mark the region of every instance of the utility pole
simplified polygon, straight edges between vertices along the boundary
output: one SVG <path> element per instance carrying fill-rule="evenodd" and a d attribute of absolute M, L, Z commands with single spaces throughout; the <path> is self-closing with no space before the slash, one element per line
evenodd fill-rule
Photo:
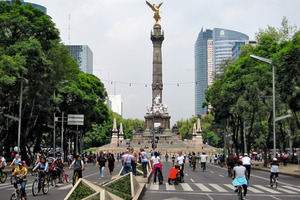
<path fill-rule="evenodd" d="M 62 112 L 62 124 L 61 128 L 62 126 L 61 135 L 61 150 L 63 154 L 63 140 L 64 126 L 64 112 Z"/>
<path fill-rule="evenodd" d="M 21 78 L 20 94 L 19 110 L 18 125 L 18 155 L 20 152 L 20 145 L 21 129 L 21 124 L 22 112 L 22 108 L 23 92 L 23 72 Z"/>
<path fill-rule="evenodd" d="M 56 149 L 55 144 L 56 137 L 55 124 L 55 114 L 54 112 L 54 116 L 53 127 L 53 147 L 54 153 Z"/>

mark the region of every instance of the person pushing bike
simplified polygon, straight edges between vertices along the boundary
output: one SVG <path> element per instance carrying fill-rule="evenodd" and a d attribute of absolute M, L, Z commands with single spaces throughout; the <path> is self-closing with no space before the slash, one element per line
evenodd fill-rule
<path fill-rule="evenodd" d="M 18 188 L 18 186 L 16 185 L 20 184 L 21 186 L 22 195 L 21 193 L 22 200 L 25 200 L 26 196 L 26 192 L 25 190 L 27 181 L 26 177 L 28 172 L 26 167 L 23 166 L 23 162 L 19 162 L 17 168 L 15 168 L 14 172 L 11 174 L 17 177 L 16 178 L 14 182 L 14 186 L 17 190 Z"/>

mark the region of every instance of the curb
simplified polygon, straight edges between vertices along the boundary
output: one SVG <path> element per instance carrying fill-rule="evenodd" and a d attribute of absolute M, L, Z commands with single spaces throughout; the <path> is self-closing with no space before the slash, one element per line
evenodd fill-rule
<path fill-rule="evenodd" d="M 286 176 L 290 176 L 300 178 L 300 174 L 294 174 L 283 172 L 279 172 L 279 174 L 286 175 Z M 252 168 L 250 169 L 263 171 L 270 172 L 270 169 L 266 168 L 263 168 L 251 167 Z"/>

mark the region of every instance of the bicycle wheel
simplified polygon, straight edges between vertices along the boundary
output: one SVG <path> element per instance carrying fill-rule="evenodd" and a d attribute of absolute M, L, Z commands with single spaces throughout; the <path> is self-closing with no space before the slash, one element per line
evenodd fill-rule
<path fill-rule="evenodd" d="M 64 178 L 67 184 L 68 182 L 69 184 L 69 176 L 66 174 L 64 174 Z"/>
<path fill-rule="evenodd" d="M 11 176 L 10 179 L 11 184 L 13 184 L 15 179 L 15 176 Z"/>
<path fill-rule="evenodd" d="M 238 200 L 243 200 L 242 191 L 242 187 L 240 186 L 238 186 Z"/>
<path fill-rule="evenodd" d="M 16 193 L 13 193 L 10 198 L 10 200 L 18 200 L 18 197 Z"/>
<path fill-rule="evenodd" d="M 38 183 L 39 185 L 38 180 L 35 180 L 32 185 L 32 192 L 33 196 L 36 196 L 37 195 L 39 191 L 37 190 L 39 190 L 38 185 Z"/>
<path fill-rule="evenodd" d="M 275 184 L 274 185 L 276 189 L 278 187 L 278 183 L 276 178 L 274 178 L 275 183 L 274 181 Z"/>
<path fill-rule="evenodd" d="M 79 178 L 78 177 L 78 172 L 75 172 L 74 176 L 73 177 L 73 186 L 76 184 Z"/>
<path fill-rule="evenodd" d="M 47 194 L 49 191 L 49 182 L 47 181 L 45 181 L 43 185 L 42 183 L 43 187 L 42 185 L 42 190 L 43 194 Z"/>
<path fill-rule="evenodd" d="M 1 177 L 0 175 L 0 180 L 3 184 L 6 180 L 7 178 L 7 173 L 6 172 L 2 172 Z"/>

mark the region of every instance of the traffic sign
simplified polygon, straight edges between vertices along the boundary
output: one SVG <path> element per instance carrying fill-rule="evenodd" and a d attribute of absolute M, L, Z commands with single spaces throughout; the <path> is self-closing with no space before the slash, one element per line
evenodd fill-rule
<path fill-rule="evenodd" d="M 84 125 L 84 115 L 80 114 L 68 114 L 68 125 Z"/>

